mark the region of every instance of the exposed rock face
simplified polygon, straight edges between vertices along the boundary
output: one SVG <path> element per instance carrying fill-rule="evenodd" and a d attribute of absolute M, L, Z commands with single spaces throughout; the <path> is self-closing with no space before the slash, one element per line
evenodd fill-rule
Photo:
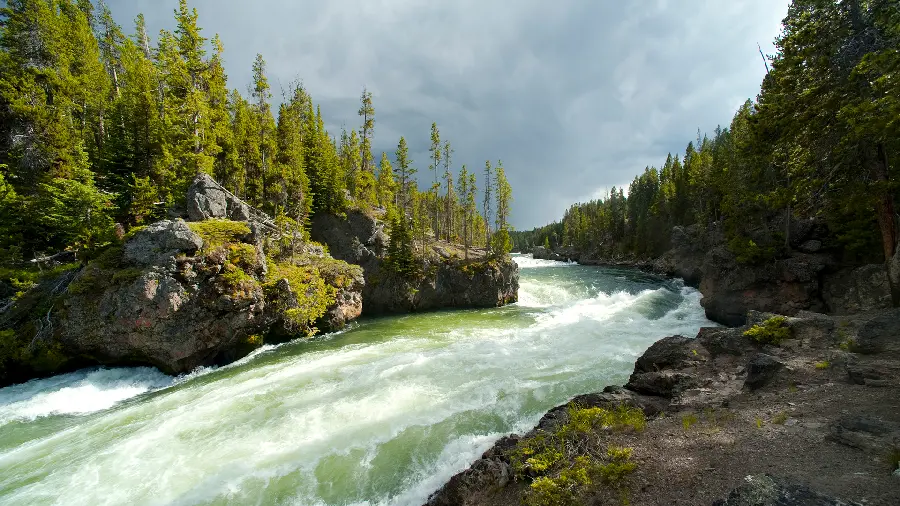
<path fill-rule="evenodd" d="M 532 254 L 535 259 L 540 259 L 558 261 L 567 261 L 568 258 L 550 249 L 546 248 L 542 246 L 535 246 L 532 251 Z"/>
<path fill-rule="evenodd" d="M 825 243 L 828 233 L 823 224 L 815 220 L 797 220 L 791 223 L 791 250 L 776 260 L 755 264 L 741 263 L 728 247 L 720 226 L 714 224 L 705 229 L 698 225 L 672 227 L 669 250 L 654 259 L 611 256 L 607 254 L 574 251 L 570 248 L 558 248 L 552 251 L 539 247 L 534 248 L 535 258 L 558 260 L 574 260 L 587 265 L 629 266 L 684 279 L 687 285 L 698 287 L 704 297 L 701 302 L 709 319 L 730 326 L 744 325 L 747 311 L 753 310 L 793 315 L 802 310 L 848 314 L 890 307 L 891 297 L 885 265 L 869 265 L 852 268 L 840 268 L 832 252 L 827 249 Z M 894 260 L 897 264 L 896 274 L 900 280 L 900 254 Z"/>
<path fill-rule="evenodd" d="M 763 353 L 757 353 L 750 361 L 747 366 L 747 376 L 744 383 L 745 387 L 754 390 L 763 387 L 772 380 L 784 365 L 784 364 L 774 357 Z"/>
<path fill-rule="evenodd" d="M 89 357 L 103 364 L 143 363 L 153 365 L 170 374 L 187 372 L 198 366 L 228 362 L 251 350 L 250 336 L 264 332 L 270 322 L 265 316 L 265 299 L 261 286 L 251 279 L 230 284 L 222 275 L 226 257 L 213 255 L 195 255 L 203 240 L 180 220 L 159 222 L 139 232 L 123 246 L 120 259 L 113 258 L 87 265 L 73 282 L 60 321 L 58 337 L 70 354 Z M 240 350 L 245 343 L 250 349 Z"/>
<path fill-rule="evenodd" d="M 378 220 L 359 211 L 349 211 L 346 218 L 324 215 L 316 216 L 313 220 L 312 236 L 315 240 L 325 243 L 334 257 L 363 267 L 366 282 L 362 295 L 364 314 L 373 315 L 450 308 L 494 307 L 517 301 L 519 267 L 509 258 L 487 259 L 482 252 L 477 259 L 467 262 L 447 251 L 449 246 L 435 245 L 427 262 L 421 279 L 409 280 L 392 272 L 384 263 L 389 239 Z"/>
<path fill-rule="evenodd" d="M 251 217 L 251 211 L 248 205 L 233 195 L 220 185 L 208 175 L 204 173 L 197 176 L 190 187 L 187 194 L 187 207 L 188 215 L 191 221 L 200 221 L 212 218 L 218 218 L 236 221 L 248 221 Z"/>
<path fill-rule="evenodd" d="M 829 312 L 836 314 L 852 314 L 869 310 L 890 307 L 891 303 L 890 290 L 886 270 L 884 264 L 871 264 L 852 269 L 842 270 L 824 277 L 822 289 L 822 296 Z"/>

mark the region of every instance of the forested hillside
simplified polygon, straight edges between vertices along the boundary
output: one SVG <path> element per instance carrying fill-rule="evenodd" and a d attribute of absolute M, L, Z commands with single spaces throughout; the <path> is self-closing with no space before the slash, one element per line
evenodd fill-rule
<path fill-rule="evenodd" d="M 698 224 L 705 227 L 717 222 L 723 227 L 730 248 L 743 263 L 762 263 L 785 253 L 790 240 L 790 219 L 815 217 L 826 222 L 839 256 L 847 263 L 881 262 L 892 257 L 897 249 L 897 165 L 900 158 L 900 4 L 892 0 L 795 0 L 790 7 L 757 98 L 740 107 L 728 128 L 717 128 L 711 136 L 701 134 L 687 145 L 684 154 L 670 154 L 661 167 L 646 167 L 625 190 L 613 188 L 605 198 L 570 206 L 561 222 L 513 235 L 517 249 L 538 245 L 599 251 L 611 256 L 655 257 L 667 249 L 672 226 Z M 900 288 L 892 286 L 895 305 L 900 299 Z"/>
<path fill-rule="evenodd" d="M 248 97 L 229 87 L 223 63 L 223 43 L 217 36 L 206 37 L 198 24 L 198 13 L 181 0 L 175 13 L 175 31 L 163 30 L 152 39 L 139 15 L 130 35 L 114 21 L 107 6 L 86 0 L 8 0 L 0 10 L 0 256 L 4 264 L 15 264 L 66 249 L 80 252 L 99 249 L 129 229 L 178 212 L 189 184 L 197 173 L 207 172 L 239 198 L 275 217 L 280 226 L 302 233 L 314 213 L 340 214 L 347 209 L 383 210 L 397 232 L 392 251 L 398 264 L 409 263 L 415 243 L 433 237 L 479 246 L 494 240 L 498 253 L 510 248 L 507 223 L 511 193 L 501 164 L 486 163 L 482 180 L 484 196 L 477 190 L 474 170 L 453 167 L 451 144 L 442 138 L 433 124 L 430 167 L 435 185 L 422 192 L 417 190 L 414 161 L 409 159 L 406 141 L 400 137 L 395 153 L 377 156 L 371 151 L 376 121 L 372 93 L 362 90 L 358 131 L 327 132 L 321 111 L 299 81 L 287 87 L 276 110 L 262 55 L 252 63 L 253 82 Z"/>

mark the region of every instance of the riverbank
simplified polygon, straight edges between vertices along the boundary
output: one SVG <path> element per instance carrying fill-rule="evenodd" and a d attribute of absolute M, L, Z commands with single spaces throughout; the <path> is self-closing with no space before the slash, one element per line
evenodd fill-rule
<path fill-rule="evenodd" d="M 768 345 L 744 334 L 754 327 L 701 329 L 696 338 L 668 337 L 655 343 L 637 361 L 632 375 L 624 387 L 607 387 L 603 392 L 580 396 L 549 411 L 530 433 L 503 437 L 467 469 L 453 478 L 429 499 L 428 506 L 451 505 L 562 504 L 603 504 L 627 499 L 631 505 L 684 504 L 712 504 L 719 499 L 723 505 L 766 505 L 849 504 L 832 498 L 868 505 L 894 505 L 900 500 L 900 373 L 900 311 L 884 310 L 860 315 L 839 317 L 803 312 L 795 318 L 771 319 L 775 316 L 751 312 L 748 320 L 765 330 L 752 331 Z M 642 409 L 646 422 L 640 428 L 589 422 L 587 431 L 574 440 L 569 435 L 593 408 L 612 410 L 624 405 Z M 628 449 L 627 471 L 611 479 L 607 467 L 617 463 L 610 449 Z M 759 496 L 755 502 L 745 500 L 750 495 Z"/>

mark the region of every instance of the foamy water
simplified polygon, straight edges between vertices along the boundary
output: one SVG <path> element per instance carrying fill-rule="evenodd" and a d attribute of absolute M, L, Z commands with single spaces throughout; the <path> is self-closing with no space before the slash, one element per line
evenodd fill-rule
<path fill-rule="evenodd" d="M 606 269 L 517 257 L 521 270 L 520 303 L 500 309 L 433 313 L 364 321 L 336 336 L 264 349 L 238 363 L 174 379 L 147 368 L 85 371 L 0 389 L 0 504 L 277 504 L 419 504 L 452 475 L 465 468 L 500 436 L 529 429 L 546 410 L 576 395 L 625 381 L 636 359 L 653 341 L 670 334 L 692 335 L 706 324 L 697 291 L 634 271 Z"/>

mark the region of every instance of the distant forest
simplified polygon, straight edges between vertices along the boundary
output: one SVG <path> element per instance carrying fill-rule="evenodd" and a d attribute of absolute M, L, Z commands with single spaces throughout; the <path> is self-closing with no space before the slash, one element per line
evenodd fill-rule
<path fill-rule="evenodd" d="M 683 155 L 669 155 L 661 167 L 648 167 L 630 183 L 627 193 L 614 187 L 605 198 L 571 205 L 561 221 L 529 231 L 512 233 L 515 249 L 526 249 L 536 245 L 567 247 L 614 256 L 653 257 L 667 250 L 672 226 L 721 224 L 731 249 L 743 262 L 763 262 L 785 253 L 789 230 L 783 217 L 824 219 L 845 262 L 881 262 L 893 255 L 897 246 L 898 158 L 900 154 L 900 4 L 894 0 L 794 0 L 790 6 L 756 101 L 748 101 L 738 110 L 728 128 L 717 128 L 711 136 L 701 135 L 688 144 Z"/>
<path fill-rule="evenodd" d="M 340 214 L 351 208 L 380 213 L 399 233 L 392 253 L 399 263 L 408 263 L 417 246 L 438 238 L 475 246 L 490 246 L 500 254 L 510 249 L 508 218 L 512 196 L 502 163 L 485 162 L 482 173 L 483 194 L 476 187 L 475 170 L 453 167 L 451 143 L 441 139 L 437 125 L 432 123 L 429 167 L 434 185 L 419 192 L 405 139 L 401 137 L 393 154 L 381 153 L 377 163 L 372 148 L 376 115 L 371 92 L 361 91 L 358 129 L 336 133 L 326 131 L 321 110 L 299 81 L 285 89 L 276 114 L 263 56 L 258 55 L 252 66 L 253 81 L 247 96 L 229 88 L 223 62 L 223 44 L 217 35 L 207 39 L 198 25 L 198 13 L 182 0 L 174 13 L 175 31 L 161 30 L 152 44 L 142 15 L 137 17 L 131 36 L 125 34 L 103 2 L 94 5 L 90 0 L 8 0 L 0 10 L 0 264 L 14 265 L 61 250 L 95 251 L 118 240 L 127 229 L 166 217 L 183 205 L 186 189 L 198 173 L 208 173 L 238 197 L 275 217 L 279 224 L 303 236 L 314 213 Z"/>

